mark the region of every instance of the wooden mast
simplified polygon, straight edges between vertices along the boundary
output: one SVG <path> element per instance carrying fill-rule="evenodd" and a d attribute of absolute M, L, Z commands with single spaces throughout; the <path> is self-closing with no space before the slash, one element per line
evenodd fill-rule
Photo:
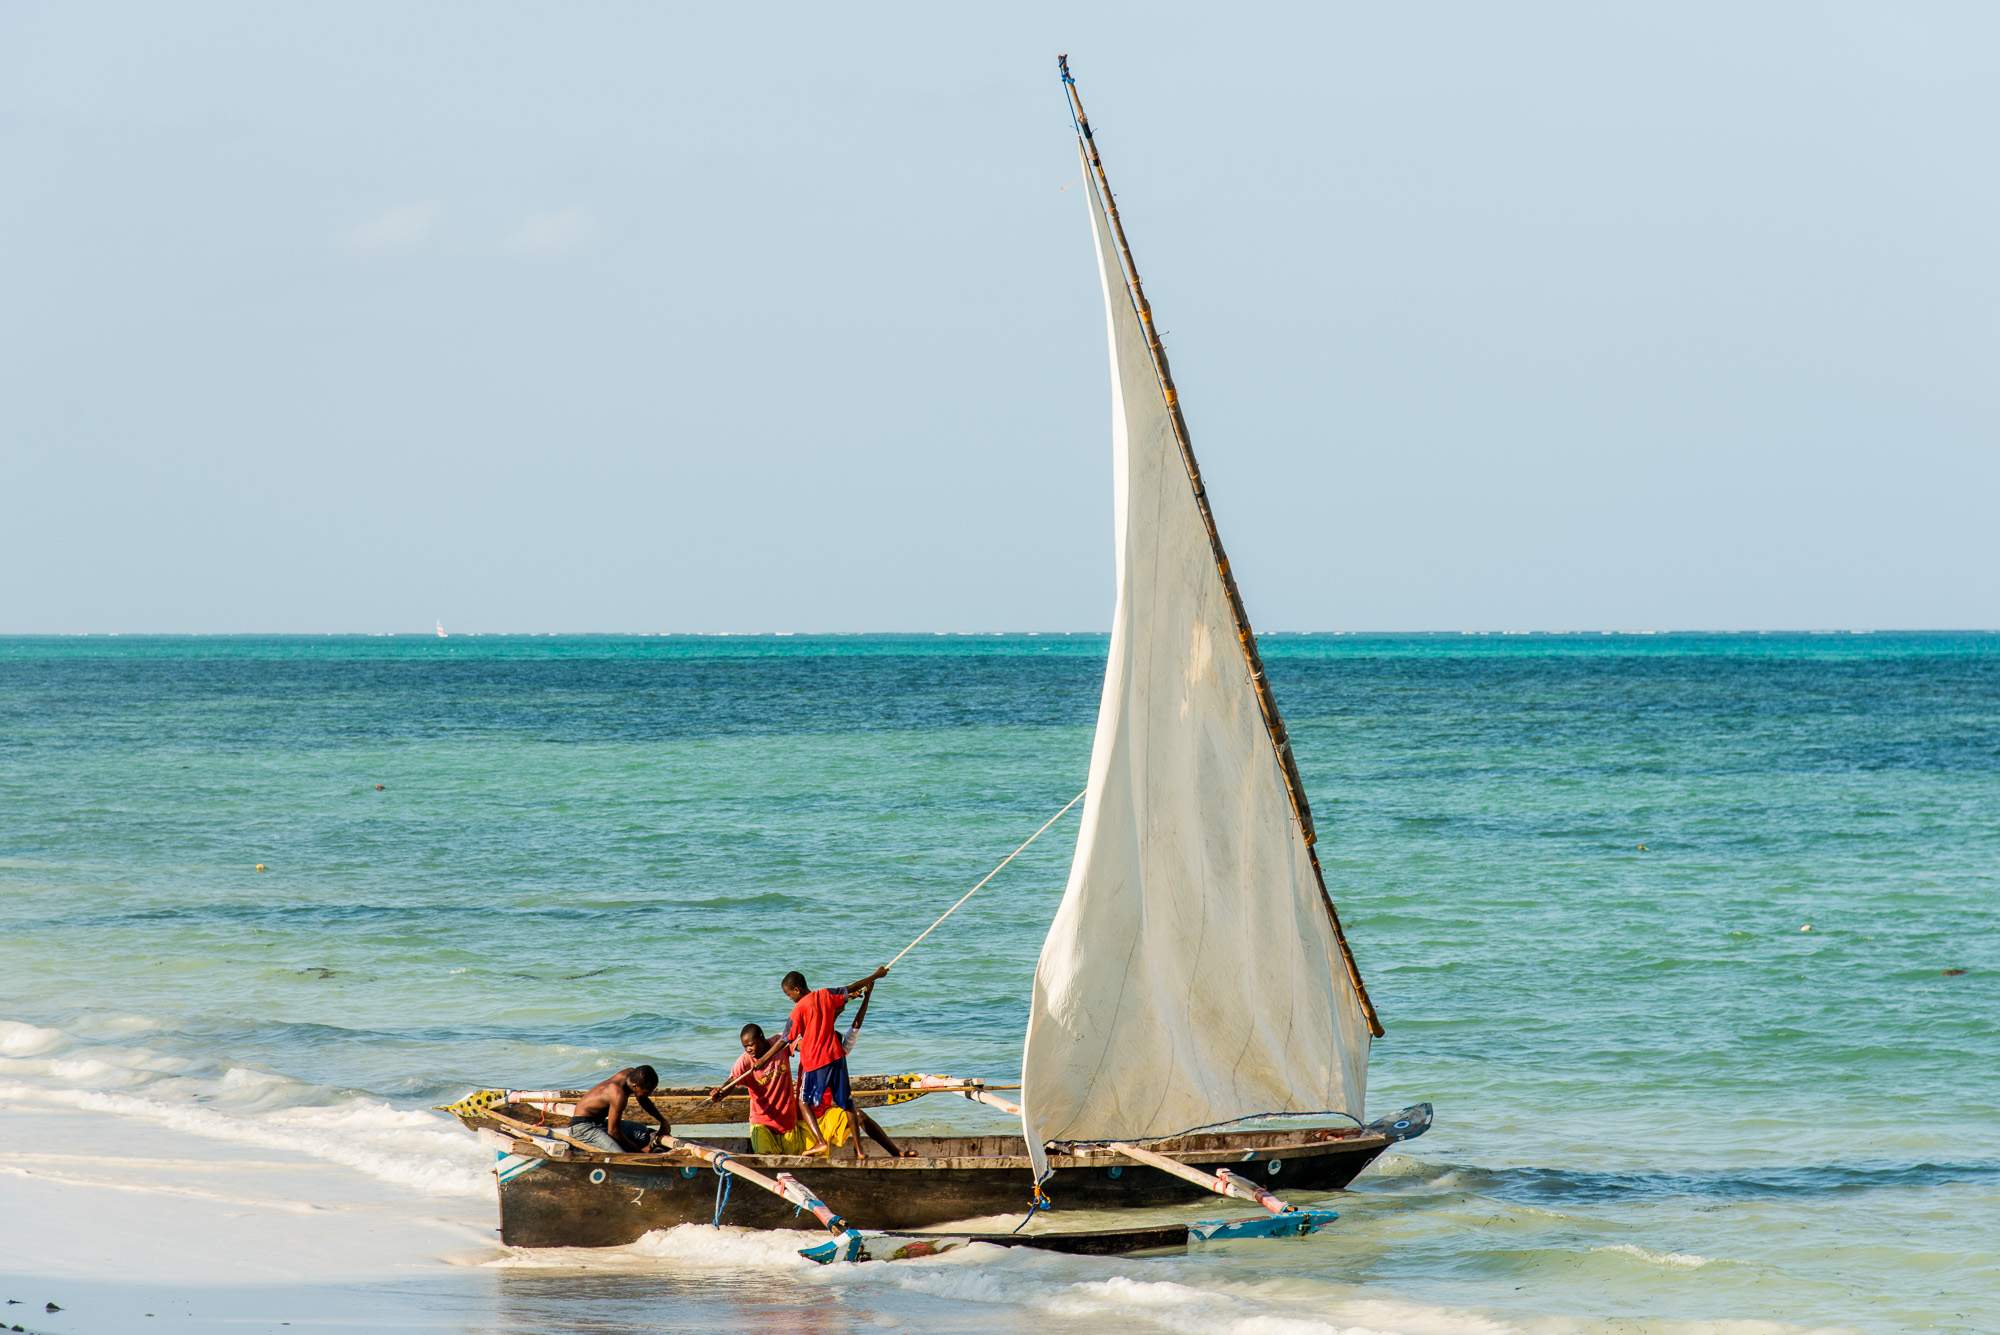
<path fill-rule="evenodd" d="M 1304 837 L 1312 869 L 1350 978 L 1354 983 L 1372 1034 L 1379 1037 L 1385 1033 L 1344 933 L 1316 853 L 1316 831 L 1287 732 L 1262 664 L 1254 634 L 1213 517 L 1169 366 L 1084 109 L 1064 54 L 1058 62 L 1080 143 L 1115 239 L 1128 292 L 1143 329 L 1152 362 L 1242 647 L 1265 725 L 1276 752 L 1292 807 Z"/>

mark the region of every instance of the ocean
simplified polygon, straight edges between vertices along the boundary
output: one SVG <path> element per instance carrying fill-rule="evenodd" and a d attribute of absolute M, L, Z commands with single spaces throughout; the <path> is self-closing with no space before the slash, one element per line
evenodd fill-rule
<path fill-rule="evenodd" d="M 1 1325 L 42 1332 L 276 1329 L 494 1331 L 1223 1331 L 1241 1335 L 1727 1335 L 2000 1330 L 2000 632 L 1831 634 L 1268 635 L 1263 646 L 1317 816 L 1328 880 L 1388 1034 L 1373 1049 L 1369 1113 L 1430 1100 L 1438 1122 L 1328 1201 L 1342 1218 L 1315 1238 L 1227 1244 L 1164 1258 L 1085 1259 L 979 1249 L 926 1261 L 815 1268 L 792 1255 L 799 1238 L 690 1226 L 605 1252 L 512 1253 L 497 1244 L 490 1152 L 431 1107 L 482 1085 L 565 1086 L 644 1060 L 674 1083 L 716 1079 L 745 1020 L 778 1021 L 782 972 L 842 983 L 885 961 L 1083 786 L 1106 640 L 1092 635 L 76 637 L 0 639 L 0 1271 Z M 1004 871 L 883 983 L 855 1060 L 857 1069 L 1016 1076 L 1030 974 L 1067 871 L 1074 813 Z M 1003 1126 L 991 1111 L 934 1098 L 888 1110 L 892 1128 Z"/>

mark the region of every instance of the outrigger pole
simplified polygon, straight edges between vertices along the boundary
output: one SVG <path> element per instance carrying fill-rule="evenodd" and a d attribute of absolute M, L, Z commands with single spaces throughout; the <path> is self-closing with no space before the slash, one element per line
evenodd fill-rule
<path fill-rule="evenodd" d="M 1214 520 L 1168 361 L 1123 228 L 1119 212 L 1065 55 L 1057 58 L 1082 153 L 1093 176 L 1115 240 L 1130 299 L 1142 326 L 1158 381 L 1244 654 L 1264 722 L 1275 749 L 1294 814 L 1302 832 L 1313 872 L 1348 972 L 1357 992 L 1372 1034 L 1378 1038 L 1385 1033 L 1346 938 L 1316 852 L 1316 830 L 1284 722 L 1266 676 L 1251 624 Z"/>
<path fill-rule="evenodd" d="M 1214 1175 L 1141 1146 L 1116 1141 L 1106 1143 L 1106 1148 L 1135 1161 L 1187 1180 L 1219 1195 L 1255 1202 L 1269 1212 L 1269 1218 L 1259 1217 L 1246 1220 L 1205 1221 L 1192 1226 L 1204 1238 L 1286 1236 L 1310 1233 L 1337 1218 L 1337 1212 L 1297 1209 L 1250 1180 L 1221 1167 Z M 1022 1111 L 1018 1104 L 982 1090 L 960 1090 L 964 1097 L 987 1104 L 1007 1114 L 1019 1117 Z"/>
<path fill-rule="evenodd" d="M 727 1152 L 662 1133 L 658 1138 L 659 1143 L 691 1154 L 719 1172 L 727 1171 L 814 1214 L 835 1238 L 850 1237 L 858 1245 L 859 1235 L 847 1226 L 846 1222 L 789 1173 L 780 1172 L 775 1181 L 739 1163 Z"/>
<path fill-rule="evenodd" d="M 1217 1194 L 1253 1201 L 1275 1216 L 1298 1212 L 1294 1208 L 1255 1183 L 1223 1168 L 1213 1175 L 1155 1152 L 1125 1142 L 1109 1142 L 1107 1147 L 1127 1157 L 1195 1183 Z"/>

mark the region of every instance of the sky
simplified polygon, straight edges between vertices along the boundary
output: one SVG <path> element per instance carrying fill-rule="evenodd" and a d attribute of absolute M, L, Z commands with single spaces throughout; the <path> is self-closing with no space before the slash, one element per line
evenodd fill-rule
<path fill-rule="evenodd" d="M 1260 630 L 2000 628 L 2000 274 L 2000 9 L 1970 4 L 855 5 L 9 3 L 0 16 L 0 633 L 107 632 L 674 631 L 1099 630 L 1111 619 L 1109 404 L 1102 307 L 1056 53 L 1070 54 L 1175 371 L 1220 528 Z"/>

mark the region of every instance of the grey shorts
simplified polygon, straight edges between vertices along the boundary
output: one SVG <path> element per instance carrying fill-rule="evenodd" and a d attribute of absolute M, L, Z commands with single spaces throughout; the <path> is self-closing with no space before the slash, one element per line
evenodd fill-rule
<path fill-rule="evenodd" d="M 604 1152 L 615 1153 L 631 1152 L 616 1142 L 609 1134 L 606 1121 L 602 1119 L 573 1121 L 564 1131 L 570 1139 Z M 656 1129 L 650 1124 L 621 1120 L 620 1129 L 626 1139 L 643 1146 Z"/>

